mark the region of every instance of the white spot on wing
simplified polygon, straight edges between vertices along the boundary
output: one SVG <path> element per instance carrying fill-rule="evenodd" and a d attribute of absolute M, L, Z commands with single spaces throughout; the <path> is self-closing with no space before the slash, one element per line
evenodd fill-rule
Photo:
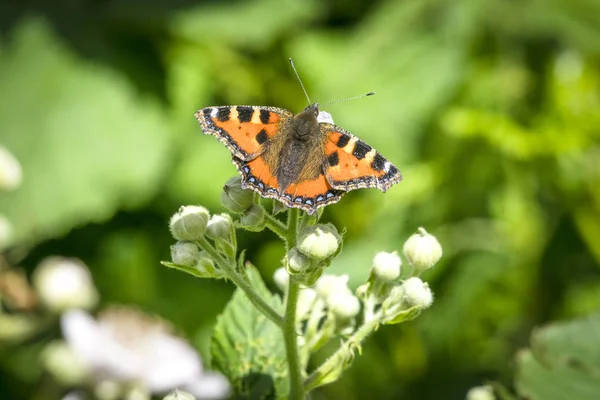
<path fill-rule="evenodd" d="M 320 111 L 317 117 L 317 121 L 320 123 L 325 123 L 334 124 L 334 122 L 331 115 L 328 112 Z"/>
<path fill-rule="evenodd" d="M 216 107 L 212 109 L 211 112 L 211 117 L 213 118 L 217 116 L 218 110 Z"/>
<path fill-rule="evenodd" d="M 384 165 L 384 169 L 385 173 L 388 173 L 390 168 L 391 164 L 388 160 Z"/>

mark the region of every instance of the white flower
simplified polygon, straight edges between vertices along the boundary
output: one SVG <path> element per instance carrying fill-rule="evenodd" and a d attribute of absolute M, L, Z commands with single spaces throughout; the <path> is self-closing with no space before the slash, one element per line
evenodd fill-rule
<path fill-rule="evenodd" d="M 189 391 L 199 399 L 215 399 L 228 397 L 230 390 L 229 385 L 225 378 L 218 374 L 203 371 L 200 358 L 187 342 L 169 333 L 166 325 L 133 309 L 123 308 L 115 308 L 106 311 L 95 320 L 92 316 L 81 310 L 70 310 L 61 317 L 61 325 L 64 337 L 69 345 L 85 365 L 89 375 L 95 382 L 112 381 L 125 385 L 136 383 L 153 394 L 166 393 L 177 388 Z"/>
<path fill-rule="evenodd" d="M 20 185 L 22 178 L 22 172 L 20 164 L 14 156 L 4 147 L 0 145 L 0 190 L 13 190 Z"/>
<path fill-rule="evenodd" d="M 401 260 L 396 251 L 391 253 L 385 252 L 380 252 L 376 254 L 373 260 L 373 266 L 372 270 L 376 277 L 377 277 L 384 281 L 392 281 L 396 279 L 400 276 L 401 268 Z"/>
<path fill-rule="evenodd" d="M 49 309 L 56 312 L 61 312 L 71 308 L 80 308 L 89 309 L 95 306 L 98 300 L 98 294 L 94 285 L 89 271 L 85 265 L 79 260 L 59 257 L 51 257 L 42 261 L 35 271 L 33 277 L 33 283 L 40 299 L 45 305 Z"/>

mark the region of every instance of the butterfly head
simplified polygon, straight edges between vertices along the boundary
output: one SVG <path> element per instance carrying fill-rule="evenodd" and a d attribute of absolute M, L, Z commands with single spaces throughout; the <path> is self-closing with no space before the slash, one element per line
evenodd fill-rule
<path fill-rule="evenodd" d="M 294 135 L 297 139 L 302 140 L 307 140 L 311 137 L 315 137 L 319 130 L 319 124 L 317 117 L 319 114 L 318 103 L 313 103 L 305 108 L 305 109 L 294 117 Z"/>

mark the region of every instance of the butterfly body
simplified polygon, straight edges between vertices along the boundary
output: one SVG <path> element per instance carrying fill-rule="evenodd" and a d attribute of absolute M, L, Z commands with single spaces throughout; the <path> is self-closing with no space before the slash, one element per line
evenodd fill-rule
<path fill-rule="evenodd" d="M 284 109 L 272 107 L 248 106 L 231 106 L 209 107 L 199 110 L 195 115 L 202 127 L 204 133 L 216 136 L 232 152 L 232 161 L 242 176 L 242 186 L 256 191 L 264 197 L 277 199 L 289 207 L 301 208 L 311 214 L 319 207 L 336 202 L 349 190 L 372 187 L 385 191 L 401 179 L 400 171 L 371 147 L 340 127 L 326 122 L 319 122 L 318 104 L 314 103 L 296 115 Z"/>

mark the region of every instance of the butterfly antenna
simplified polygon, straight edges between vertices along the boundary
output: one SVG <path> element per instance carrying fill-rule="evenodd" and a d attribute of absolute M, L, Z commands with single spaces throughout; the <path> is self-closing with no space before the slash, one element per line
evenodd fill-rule
<path fill-rule="evenodd" d="M 311 104 L 312 104 L 303 84 L 295 67 L 293 62 L 292 58 L 289 58 L 290 63 L 293 70 L 301 86 L 308 101 L 309 106 Z"/>
<path fill-rule="evenodd" d="M 377 93 L 375 92 L 371 92 L 364 94 L 348 98 L 334 101 L 329 102 L 321 106 L 325 106 L 338 103 L 347 101 L 352 100 L 358 99 L 363 97 L 375 95 Z"/>

